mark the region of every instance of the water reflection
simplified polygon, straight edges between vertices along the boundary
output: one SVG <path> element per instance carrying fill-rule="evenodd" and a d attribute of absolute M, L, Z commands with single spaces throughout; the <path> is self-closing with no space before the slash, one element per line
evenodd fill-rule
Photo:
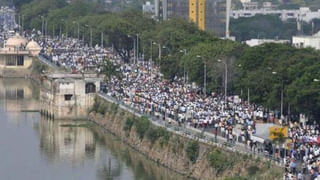
<path fill-rule="evenodd" d="M 8 112 L 14 112 L 27 111 L 38 110 L 38 107 L 39 108 L 37 99 L 39 91 L 39 87 L 38 87 L 29 80 L 24 79 L 20 78 L 12 78 L 8 79 L 0 78 L 0 100 L 4 101 L 4 110 Z"/>
<path fill-rule="evenodd" d="M 26 79 L 0 79 L 0 145 L 0 153 L 1 155 L 0 168 L 1 179 L 26 179 L 39 180 L 48 179 L 71 180 L 88 179 L 111 180 L 175 180 L 186 179 L 161 166 L 147 159 L 142 155 L 121 142 L 120 140 L 87 121 L 48 120 L 43 117 L 37 112 L 21 112 L 38 109 L 39 88 Z"/>
<path fill-rule="evenodd" d="M 187 178 L 159 165 L 156 163 L 148 159 L 143 155 L 139 153 L 135 150 L 131 148 L 127 145 L 123 143 L 117 138 L 105 131 L 100 128 L 92 128 L 93 132 L 96 134 L 99 139 L 99 142 L 103 143 L 111 152 L 114 157 L 119 161 L 124 162 L 126 166 L 130 167 L 134 175 L 133 179 L 140 180 L 183 180 L 187 179 Z"/>
<path fill-rule="evenodd" d="M 89 122 L 85 121 L 68 121 L 64 120 L 54 121 L 42 117 L 36 129 L 40 137 L 40 146 L 41 152 L 47 156 L 52 163 L 61 162 L 71 162 L 74 166 L 78 166 L 91 159 L 96 165 L 96 179 L 101 179 L 106 180 L 116 179 L 169 180 L 184 179 L 183 177 L 178 175 L 167 169 L 157 165 L 156 163 L 152 162 L 120 141 L 115 137 L 102 130 Z"/>
<path fill-rule="evenodd" d="M 40 145 L 41 151 L 47 155 L 52 161 L 59 160 L 65 160 L 77 163 L 85 160 L 94 158 L 94 154 L 96 153 L 96 144 L 94 140 L 93 134 L 87 127 L 78 127 L 87 125 L 83 122 L 77 121 L 55 121 L 47 119 L 41 118 L 39 125 L 38 131 L 40 135 Z"/>

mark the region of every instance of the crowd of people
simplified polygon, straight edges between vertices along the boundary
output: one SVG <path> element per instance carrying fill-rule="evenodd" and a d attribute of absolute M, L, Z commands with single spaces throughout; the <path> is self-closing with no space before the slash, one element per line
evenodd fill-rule
<path fill-rule="evenodd" d="M 295 122 L 295 123 L 290 122 L 289 127 L 288 137 L 292 140 L 290 151 L 287 158 L 286 158 L 285 179 L 289 179 L 296 176 L 299 180 L 303 178 L 302 174 L 307 174 L 305 173 L 310 172 L 310 179 L 317 179 L 319 175 L 320 161 L 320 150 L 319 146 L 320 142 L 320 128 L 318 124 L 308 125 L 303 124 L 305 123 L 300 123 Z"/>
<path fill-rule="evenodd" d="M 63 66 L 73 70 L 73 72 L 89 71 L 94 72 L 100 72 L 100 66 L 103 61 L 107 55 L 107 49 L 98 46 L 92 47 L 88 47 L 90 46 L 84 44 L 83 41 L 78 40 L 73 38 L 61 38 L 47 39 L 45 40 L 41 39 L 39 43 L 42 48 L 41 55 L 48 59 L 53 63 L 59 66 Z"/>
<path fill-rule="evenodd" d="M 80 41 L 71 38 L 63 40 L 51 39 L 40 43 L 43 49 L 41 54 L 56 64 L 64 66 L 71 69 L 74 73 L 92 70 L 99 73 L 102 70 L 101 65 L 106 58 L 118 67 L 119 76 L 112 76 L 106 83 L 104 92 L 113 97 L 136 109 L 142 113 L 152 115 L 169 123 L 176 123 L 181 125 L 204 129 L 215 134 L 223 136 L 230 142 L 236 141 L 246 143 L 251 149 L 255 149 L 257 145 L 252 136 L 257 132 L 256 125 L 257 121 L 273 123 L 276 123 L 276 113 L 267 111 L 262 107 L 244 101 L 237 96 L 228 96 L 226 102 L 223 95 L 214 93 L 210 94 L 203 94 L 201 88 L 193 84 L 185 83 L 183 79 L 178 77 L 171 81 L 163 79 L 161 74 L 152 64 L 139 61 L 133 65 L 122 63 L 119 57 L 111 53 L 110 49 L 104 48 L 97 46 L 93 47 L 89 47 Z M 285 172 L 284 179 L 287 180 L 304 178 L 303 174 L 310 174 L 312 179 L 316 179 L 319 173 L 320 157 L 320 150 L 318 145 L 319 125 L 307 125 L 304 123 L 295 123 L 288 121 L 289 126 L 288 137 L 292 140 L 290 151 L 283 151 L 281 157 L 284 157 L 285 165 Z M 280 154 L 280 148 L 275 148 L 274 154 Z"/>

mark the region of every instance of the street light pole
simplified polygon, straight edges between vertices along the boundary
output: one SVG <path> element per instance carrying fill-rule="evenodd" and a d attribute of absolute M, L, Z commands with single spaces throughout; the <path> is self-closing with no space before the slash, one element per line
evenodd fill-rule
<path fill-rule="evenodd" d="M 101 48 L 103 48 L 104 39 L 103 34 L 103 32 L 101 32 Z"/>
<path fill-rule="evenodd" d="M 186 64 L 184 60 L 184 85 L 186 82 Z M 182 53 L 184 53 L 185 56 L 187 53 L 187 51 L 188 50 L 184 49 L 179 51 Z"/>
<path fill-rule="evenodd" d="M 47 41 L 47 38 L 48 34 L 47 36 L 48 28 L 48 20 L 46 20 L 45 23 L 45 41 Z"/>
<path fill-rule="evenodd" d="M 248 91 L 248 95 L 247 99 L 248 103 L 248 106 L 250 106 L 250 88 L 248 88 L 247 91 Z"/>
<path fill-rule="evenodd" d="M 90 25 L 90 47 L 92 47 L 92 29 Z"/>
<path fill-rule="evenodd" d="M 21 27 L 23 33 L 24 30 L 24 15 L 22 15 L 21 18 Z"/>
<path fill-rule="evenodd" d="M 42 27 L 41 32 L 42 38 L 43 40 L 44 32 L 44 16 L 41 16 L 42 22 Z M 19 21 L 20 21 L 20 17 L 19 16 Z M 20 23 L 20 22 L 19 22 L 19 23 Z"/>
<path fill-rule="evenodd" d="M 151 62 L 149 63 L 150 65 L 150 67 L 152 67 L 153 57 L 153 45 L 156 45 L 158 43 L 151 41 L 151 59 L 150 57 Z"/>
<path fill-rule="evenodd" d="M 282 120 L 283 116 L 283 111 L 284 97 L 284 82 L 282 78 L 281 80 L 281 93 L 280 108 L 280 113 L 281 117 L 280 117 Z M 277 75 L 278 73 L 274 71 L 273 70 L 272 74 Z"/>
<path fill-rule="evenodd" d="M 151 40 L 151 55 L 149 64 L 151 68 L 152 59 L 153 53 L 153 49 L 152 48 L 153 42 Z"/>
<path fill-rule="evenodd" d="M 201 58 L 201 60 L 205 61 L 204 62 L 204 85 L 203 92 L 205 96 L 206 94 L 206 89 L 207 81 L 206 83 L 207 76 L 206 78 L 207 74 L 207 66 L 206 68 L 207 64 L 206 66 L 206 61 L 202 59 L 202 57 L 203 56 L 197 55 L 197 58 Z"/>
<path fill-rule="evenodd" d="M 52 39 L 54 39 L 55 33 L 55 25 L 53 23 L 52 34 Z"/>
<path fill-rule="evenodd" d="M 60 30 L 59 35 L 59 39 L 62 39 L 62 29 L 61 24 L 60 22 Z M 61 19 L 61 22 L 63 22 L 64 22 L 64 19 Z"/>
<path fill-rule="evenodd" d="M 162 52 L 161 44 L 159 43 L 158 45 L 159 51 L 158 57 L 159 55 L 158 59 L 159 57 L 159 69 L 160 67 L 161 58 L 162 54 L 161 56 Z"/>
<path fill-rule="evenodd" d="M 133 43 L 134 53 L 133 64 L 135 64 L 136 56 L 136 41 L 134 37 L 133 39 Z"/>
<path fill-rule="evenodd" d="M 224 85 L 225 83 L 224 87 L 225 85 L 224 90 L 225 102 L 227 105 L 227 92 L 228 78 L 228 72 L 227 63 L 226 62 L 219 59 L 218 58 L 218 62 L 222 62 L 224 64 L 225 68 L 225 80 Z"/>
<path fill-rule="evenodd" d="M 80 27 L 79 22 L 73 21 L 73 24 L 75 24 L 76 22 L 77 26 L 77 39 L 80 40 L 80 29 L 79 25 Z"/>
<path fill-rule="evenodd" d="M 90 34 L 90 47 L 92 47 L 92 27 L 90 25 L 86 24 L 85 26 L 89 28 Z"/>
<path fill-rule="evenodd" d="M 77 31 L 78 30 L 77 34 L 78 32 L 78 40 L 80 40 L 80 27 L 79 22 L 77 22 L 78 27 Z"/>
<path fill-rule="evenodd" d="M 137 63 L 139 59 L 139 34 L 136 34 L 137 37 L 136 42 L 137 42 L 136 49 L 137 50 L 136 63 Z"/>
<path fill-rule="evenodd" d="M 284 101 L 283 103 L 284 99 L 283 101 L 284 95 L 284 91 L 283 93 L 284 89 L 284 85 L 283 80 L 282 78 L 281 87 L 281 119 L 283 116 L 283 107 Z"/>

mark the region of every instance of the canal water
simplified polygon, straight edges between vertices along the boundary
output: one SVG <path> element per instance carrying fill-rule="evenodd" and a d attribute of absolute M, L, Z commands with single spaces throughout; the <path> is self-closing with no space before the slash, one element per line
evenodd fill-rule
<path fill-rule="evenodd" d="M 39 89 L 28 80 L 24 79 L 0 79 L 0 179 L 11 180 L 83 180 L 106 179 L 111 180 L 115 179 L 124 180 L 179 180 L 185 178 L 145 158 L 144 156 L 125 145 L 115 137 L 96 126 L 85 121 L 54 121 L 41 117 L 39 113 L 35 111 L 39 109 Z"/>

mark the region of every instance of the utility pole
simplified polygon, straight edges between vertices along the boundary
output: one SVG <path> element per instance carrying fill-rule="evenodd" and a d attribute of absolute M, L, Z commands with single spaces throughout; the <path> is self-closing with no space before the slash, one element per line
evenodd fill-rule
<path fill-rule="evenodd" d="M 42 40 L 44 36 L 44 16 L 41 16 L 42 22 L 42 32 L 41 30 Z M 20 21 L 20 20 L 19 19 L 19 21 Z"/>
<path fill-rule="evenodd" d="M 137 52 L 136 63 L 138 63 L 139 57 L 139 34 L 137 34 L 137 38 L 136 43 L 137 41 L 137 47 L 136 45 Z"/>
<path fill-rule="evenodd" d="M 59 31 L 59 38 L 61 41 L 62 32 L 61 27 L 61 23 L 59 27 L 60 28 Z"/>
<path fill-rule="evenodd" d="M 134 37 L 133 39 L 133 44 L 134 52 L 133 65 L 135 63 L 136 57 L 136 41 Z"/>
<path fill-rule="evenodd" d="M 78 40 L 80 40 L 80 29 L 79 25 L 80 26 L 78 21 L 77 25 L 78 27 L 77 31 L 78 29 Z"/>
<path fill-rule="evenodd" d="M 54 39 L 55 33 L 55 25 L 53 23 L 52 34 L 52 39 Z"/>
<path fill-rule="evenodd" d="M 150 62 L 149 63 L 150 67 L 152 67 L 153 55 L 153 46 L 154 42 L 152 40 L 151 42 L 151 53 Z"/>
<path fill-rule="evenodd" d="M 103 43 L 104 41 L 103 37 L 104 39 L 103 34 L 103 32 L 101 32 L 101 48 L 103 48 Z"/>
<path fill-rule="evenodd" d="M 47 39 L 47 35 L 48 37 L 47 33 L 47 29 L 48 21 L 45 21 L 45 42 Z"/>
<path fill-rule="evenodd" d="M 227 93 L 228 79 L 228 70 L 227 63 L 225 63 L 225 101 L 226 105 L 228 105 L 227 98 Z"/>
<path fill-rule="evenodd" d="M 248 107 L 250 104 L 250 89 L 248 87 L 247 91 L 248 95 L 247 99 L 248 103 Z"/>
<path fill-rule="evenodd" d="M 186 63 L 184 60 L 184 85 L 186 82 Z M 179 51 L 182 53 L 184 53 L 185 56 L 187 53 L 187 51 L 188 50 L 184 49 Z"/>
<path fill-rule="evenodd" d="M 90 25 L 90 47 L 92 47 L 92 29 Z"/>
<path fill-rule="evenodd" d="M 227 91 L 228 77 L 228 71 L 227 62 L 225 61 L 221 61 L 223 60 L 218 59 L 218 62 L 222 62 L 224 64 L 225 68 L 225 77 L 224 88 L 224 92 L 225 100 L 224 100 L 226 104 L 227 105 L 228 105 L 227 100 Z"/>
<path fill-rule="evenodd" d="M 284 101 L 283 103 L 284 99 L 283 101 L 284 95 L 284 91 L 283 93 L 284 89 L 284 84 L 282 79 L 281 90 L 281 105 L 280 103 L 281 107 L 281 119 L 283 116 L 283 107 Z"/>
<path fill-rule="evenodd" d="M 161 58 L 162 54 L 162 48 L 160 43 L 158 44 L 159 52 L 159 56 L 158 54 L 159 58 L 158 56 L 159 60 L 159 69 L 160 67 Z"/>
<path fill-rule="evenodd" d="M 20 14 L 18 14 L 18 19 L 19 29 L 19 33 L 21 31 L 21 27 Z"/>
<path fill-rule="evenodd" d="M 23 21 L 24 23 L 24 15 L 22 15 L 21 18 L 21 29 L 22 33 L 24 30 L 23 25 L 24 27 Z"/>
<path fill-rule="evenodd" d="M 202 57 L 203 56 L 197 55 L 197 58 L 199 58 L 204 61 L 204 84 L 203 93 L 206 97 L 206 89 L 207 81 L 206 83 L 207 75 L 207 67 L 206 60 L 203 60 Z"/>

